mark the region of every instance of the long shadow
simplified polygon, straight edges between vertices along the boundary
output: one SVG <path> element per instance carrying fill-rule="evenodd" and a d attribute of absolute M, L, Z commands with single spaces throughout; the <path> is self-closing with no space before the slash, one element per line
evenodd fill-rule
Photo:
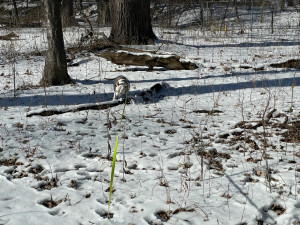
<path fill-rule="evenodd" d="M 185 87 L 180 87 L 176 88 L 170 87 L 170 89 L 167 94 L 172 96 L 176 96 L 188 94 L 205 94 L 215 92 L 233 91 L 242 89 L 255 88 L 261 88 L 282 87 L 291 87 L 296 81 L 296 85 L 299 86 L 300 84 L 300 77 L 296 77 L 295 79 L 293 78 L 277 79 L 271 80 L 251 81 L 235 83 L 220 84 L 212 85 L 193 85 Z"/>
<path fill-rule="evenodd" d="M 271 80 L 251 81 L 235 83 L 204 85 L 192 85 L 184 87 L 172 87 L 165 83 L 160 91 L 152 93 L 147 98 L 147 103 L 150 99 L 151 102 L 158 102 L 162 100 L 166 96 L 178 96 L 190 94 L 191 95 L 201 95 L 216 92 L 232 91 L 251 88 L 260 88 L 283 87 L 290 87 L 293 85 L 300 86 L 300 77 L 294 78 L 277 79 Z M 31 96 L 21 96 L 16 98 L 12 97 L 8 97 L 0 98 L 0 107 L 23 106 L 54 106 L 69 105 L 100 102 L 111 100 L 113 96 L 113 93 L 98 93 L 100 94 L 68 95 L 69 94 L 63 95 L 58 94 L 56 95 L 49 95 L 48 94 L 46 98 L 43 94 Z M 130 91 L 129 94 L 131 96 L 141 96 L 143 93 L 143 89 L 138 91 Z M 141 103 L 145 102 L 141 98 L 137 97 L 137 102 Z"/>
<path fill-rule="evenodd" d="M 223 44 L 201 45 L 197 45 L 185 44 L 168 40 L 164 40 L 162 39 L 157 42 L 159 43 L 165 43 L 177 45 L 182 46 L 197 48 L 222 48 L 233 47 L 231 48 L 237 47 L 241 48 L 250 47 L 267 47 L 278 46 L 276 47 L 283 46 L 298 46 L 299 44 L 298 42 L 286 41 L 278 42 L 280 41 L 269 42 L 271 41 L 261 42 L 247 42 L 232 44 L 233 43 Z"/>
<path fill-rule="evenodd" d="M 12 97 L 7 97 L 1 98 L 0 96 L 0 107 L 26 106 L 28 107 L 35 106 L 56 106 L 73 105 L 90 103 L 94 103 L 112 100 L 113 96 L 113 93 L 101 93 L 99 94 L 85 94 L 75 95 L 77 94 L 71 95 L 67 94 L 61 95 L 60 94 L 54 95 L 48 95 L 46 96 L 42 94 L 35 95 L 29 96 L 17 96 L 16 98 Z"/>
<path fill-rule="evenodd" d="M 250 204 L 251 205 L 261 213 L 263 221 L 265 221 L 269 219 L 270 219 L 274 222 L 275 221 L 273 217 L 267 212 L 264 212 L 264 210 L 260 209 L 255 203 L 243 190 L 243 188 L 242 188 L 238 185 L 232 180 L 231 176 L 230 176 L 226 174 L 225 175 L 226 177 L 229 181 L 239 192 L 240 193 L 245 197 Z"/>
<path fill-rule="evenodd" d="M 80 83 L 84 85 L 92 85 L 101 83 L 104 84 L 113 84 L 113 81 L 109 80 L 99 80 L 87 79 L 81 80 L 77 79 L 74 79 L 72 80 L 76 83 Z"/>
<path fill-rule="evenodd" d="M 253 75 L 253 74 L 260 75 L 271 74 L 273 77 L 273 75 L 286 73 L 289 71 L 295 71 L 293 70 L 285 70 L 279 71 L 281 70 L 264 71 L 264 70 L 253 72 L 253 70 L 252 70 L 248 72 L 237 72 L 225 74 L 217 75 L 204 75 L 182 78 L 175 77 L 173 78 L 152 79 L 140 80 L 134 81 L 136 80 L 131 80 L 129 81 L 133 83 L 158 82 L 178 81 L 191 80 L 198 80 L 214 78 L 220 78 L 239 77 Z"/>
<path fill-rule="evenodd" d="M 201 79 L 205 79 L 206 77 L 200 78 L 195 76 L 191 77 L 180 78 L 176 77 L 172 78 L 152 79 L 140 80 L 135 80 L 129 79 L 131 78 L 127 76 L 127 77 L 130 81 L 130 83 L 146 83 L 150 82 L 151 83 L 156 82 L 160 82 L 177 81 L 185 81 Z M 113 81 L 111 80 L 100 80 L 86 79 L 84 80 L 74 79 L 72 80 L 76 83 L 80 83 L 84 85 L 92 85 L 101 83 L 106 84 L 113 84 Z M 245 75 L 247 75 L 246 73 Z M 217 77 L 216 75 L 215 77 Z"/>

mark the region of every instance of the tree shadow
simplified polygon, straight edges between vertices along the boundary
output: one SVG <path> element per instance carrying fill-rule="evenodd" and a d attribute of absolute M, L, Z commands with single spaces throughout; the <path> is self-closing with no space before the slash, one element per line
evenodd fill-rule
<path fill-rule="evenodd" d="M 262 88 L 283 87 L 291 87 L 296 81 L 296 86 L 300 86 L 300 77 L 295 77 L 297 78 L 272 79 L 272 80 L 268 79 L 257 81 L 250 81 L 234 83 L 221 84 L 209 85 L 193 85 L 185 87 L 180 87 L 176 88 L 172 87 L 168 91 L 168 95 L 175 96 L 190 94 L 206 94 L 215 92 L 219 92 L 234 91 L 243 89 L 254 88 Z"/>
<path fill-rule="evenodd" d="M 93 85 L 101 83 L 104 84 L 113 84 L 113 80 L 105 80 L 101 79 L 103 80 L 98 79 L 100 80 L 86 79 L 82 80 L 78 79 L 71 79 L 76 83 L 80 83 L 84 85 Z"/>
<path fill-rule="evenodd" d="M 234 43 L 222 44 L 218 44 L 206 45 L 208 44 L 197 45 L 185 44 L 173 41 L 160 39 L 160 40 L 156 41 L 159 43 L 165 43 L 188 47 L 199 48 L 199 49 L 204 48 L 243 48 L 248 47 L 246 48 L 259 47 L 271 47 L 275 46 L 279 47 L 290 46 L 297 46 L 300 44 L 296 41 L 273 41 L 253 42 Z"/>
<path fill-rule="evenodd" d="M 196 84 L 182 87 L 173 87 L 168 84 L 167 81 L 178 81 L 198 79 L 198 77 L 189 77 L 187 78 L 179 78 L 157 79 L 150 79 L 141 82 L 157 82 L 162 83 L 162 87 L 159 91 L 139 90 L 132 90 L 129 92 L 129 96 L 135 96 L 136 102 L 138 103 L 159 102 L 166 96 L 198 95 L 202 95 L 211 93 L 233 91 L 246 89 L 259 88 L 285 87 L 300 86 L 300 77 L 277 79 L 267 79 L 256 81 L 247 81 L 235 83 L 200 85 Z M 0 97 L 0 107 L 25 106 L 58 106 L 91 103 L 110 101 L 113 97 L 113 92 L 105 93 L 79 94 L 48 94 L 46 97 L 41 90 L 39 94 L 13 97 L 13 92 L 4 94 L 4 97 Z M 98 81 L 80 81 L 86 85 L 90 85 Z M 104 81 L 108 83 L 113 83 L 110 81 Z M 207 79 L 207 76 L 200 79 Z M 248 75 L 246 73 L 239 75 Z M 224 77 L 228 75 L 220 75 Z"/>
<path fill-rule="evenodd" d="M 269 212 L 262 210 L 264 209 L 260 209 L 256 203 L 249 197 L 247 193 L 245 193 L 243 188 L 242 188 L 232 180 L 231 176 L 237 175 L 235 174 L 230 175 L 225 174 L 225 176 L 228 180 L 239 192 L 239 193 L 243 195 L 247 201 L 245 202 L 249 202 L 249 204 L 253 207 L 259 212 L 261 213 L 262 219 L 264 221 L 270 220 L 274 222 L 276 221 L 273 217 L 273 216 L 268 213 Z"/>

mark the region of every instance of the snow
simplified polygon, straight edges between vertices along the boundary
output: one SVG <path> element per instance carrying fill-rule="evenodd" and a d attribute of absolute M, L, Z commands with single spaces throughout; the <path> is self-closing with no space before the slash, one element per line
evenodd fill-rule
<path fill-rule="evenodd" d="M 156 68 L 150 72 L 141 67 L 118 66 L 91 53 L 75 54 L 79 67 L 68 67 L 68 72 L 76 83 L 59 87 L 40 88 L 36 86 L 42 77 L 44 58 L 30 53 L 46 50 L 46 29 L 16 29 L 20 39 L 12 41 L 0 41 L 0 176 L 0 224 L 10 225 L 27 224 L 172 224 L 256 224 L 261 220 L 266 224 L 297 224 L 300 220 L 300 185 L 299 142 L 283 142 L 283 137 L 287 129 L 274 126 L 284 123 L 286 116 L 289 124 L 300 119 L 300 74 L 298 69 L 272 68 L 270 64 L 299 58 L 299 30 L 276 30 L 273 35 L 266 29 L 261 29 L 257 35 L 249 30 L 239 35 L 234 32 L 202 32 L 194 29 L 170 30 L 156 28 L 155 32 L 162 41 L 150 46 L 131 46 L 163 54 L 178 54 L 183 60 L 195 62 L 200 68 L 190 71 L 173 71 Z M 111 79 L 119 75 L 125 75 L 131 83 L 130 96 L 136 99 L 135 103 L 127 105 L 122 127 L 119 126 L 123 105 L 104 110 L 88 110 L 71 112 L 45 117 L 28 115 L 50 109 L 76 109 L 79 104 L 89 105 L 113 100 L 113 85 Z M 107 159 L 108 142 L 113 150 L 118 131 L 120 135 L 111 208 L 113 218 L 107 219 L 108 191 L 112 161 Z M 163 84 L 164 89 L 147 102 L 141 100 L 140 93 L 158 83 Z M 236 126 L 242 121 L 255 125 L 273 109 L 277 109 L 267 125 L 251 129 Z M 64 32 L 66 46 L 72 46 L 81 38 L 77 29 L 68 29 Z M 292 21 L 290 12 L 281 13 L 281 19 L 276 19 L 278 26 Z M 58 206 L 47 208 L 43 203 L 52 199 Z M 266 176 L 267 162 L 271 175 L 270 184 Z M 107 32 L 107 28 L 102 28 L 101 32 Z M 262 66 L 263 70 L 253 70 Z M 249 70 L 240 67 L 249 66 Z"/>

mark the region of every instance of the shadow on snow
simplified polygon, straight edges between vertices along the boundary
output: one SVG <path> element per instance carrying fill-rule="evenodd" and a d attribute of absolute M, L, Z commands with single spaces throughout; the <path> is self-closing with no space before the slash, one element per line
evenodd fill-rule
<path fill-rule="evenodd" d="M 196 95 L 200 95 L 218 92 L 234 91 L 239 90 L 255 88 L 290 87 L 293 85 L 300 86 L 300 77 L 296 77 L 294 78 L 272 79 L 268 79 L 257 81 L 249 81 L 234 83 L 207 85 L 191 85 L 183 87 L 171 87 L 166 81 L 168 80 L 146 80 L 145 82 L 163 82 L 163 89 L 157 93 L 151 93 L 147 101 L 140 97 L 146 90 L 131 91 L 129 93 L 130 96 L 136 96 L 137 103 L 145 103 L 149 101 L 152 102 L 158 102 L 166 96 Z M 22 96 L 13 97 L 13 92 L 9 93 L 10 97 L 0 97 L 0 107 L 23 106 L 56 106 L 71 105 L 101 102 L 112 100 L 113 96 L 113 92 L 107 93 L 83 94 L 60 94 L 56 92 L 58 94 L 48 94 L 46 97 L 41 90 L 41 94 Z M 170 81 L 193 79 L 207 79 L 207 76 L 203 78 L 189 77 L 191 78 L 171 78 Z M 88 85 L 93 83 L 93 81 L 89 81 L 91 82 L 83 83 Z"/>

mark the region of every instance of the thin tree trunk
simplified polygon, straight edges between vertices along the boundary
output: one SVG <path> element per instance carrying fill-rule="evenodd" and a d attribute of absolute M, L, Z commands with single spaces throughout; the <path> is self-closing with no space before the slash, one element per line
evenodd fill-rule
<path fill-rule="evenodd" d="M 237 0 L 234 0 L 234 5 L 236 16 L 236 17 L 237 22 L 241 22 L 240 21 L 238 10 L 238 4 Z"/>
<path fill-rule="evenodd" d="M 205 0 L 201 0 L 200 3 L 200 16 L 201 28 L 203 31 L 204 25 L 204 14 L 205 4 Z"/>
<path fill-rule="evenodd" d="M 247 6 L 247 10 L 252 10 L 252 0 L 247 0 L 246 4 Z"/>
<path fill-rule="evenodd" d="M 46 56 L 45 62 L 44 73 L 42 78 L 40 82 L 41 85 L 45 86 L 58 85 L 62 85 L 72 83 L 71 79 L 67 72 L 67 67 L 66 56 L 64 46 L 62 29 L 60 13 L 60 1 L 56 0 L 45 0 L 44 3 L 46 11 L 47 25 L 47 30 L 48 50 Z"/>
<path fill-rule="evenodd" d="M 150 0 L 115 0 L 111 2 L 111 16 L 112 28 L 111 33 L 109 39 L 117 43 L 122 44 L 153 44 L 156 37 L 152 29 L 150 14 Z"/>
<path fill-rule="evenodd" d="M 260 23 L 263 23 L 263 19 L 264 9 L 265 2 L 266 1 L 262 0 L 261 7 L 261 12 L 260 19 Z"/>
<path fill-rule="evenodd" d="M 272 6 L 271 9 L 272 10 L 271 13 L 271 32 L 273 35 L 274 31 L 274 9 L 275 11 L 274 6 Z"/>
<path fill-rule="evenodd" d="M 14 14 L 13 12 L 14 18 L 14 24 L 17 24 L 19 20 L 18 9 L 17 8 L 16 1 L 14 0 L 12 0 L 12 4 L 14 9 Z"/>
<path fill-rule="evenodd" d="M 83 5 L 82 0 L 78 0 L 77 5 L 78 10 L 81 11 L 83 10 Z"/>
<path fill-rule="evenodd" d="M 62 0 L 61 14 L 62 26 L 63 28 L 68 27 L 75 26 L 76 24 L 75 18 L 74 15 L 73 4 L 73 0 Z"/>
<path fill-rule="evenodd" d="M 283 11 L 284 11 L 285 5 L 285 0 L 280 0 L 280 10 Z"/>
<path fill-rule="evenodd" d="M 97 0 L 97 11 L 98 15 L 97 22 L 103 26 L 108 26 L 110 23 L 110 13 L 109 0 Z"/>

